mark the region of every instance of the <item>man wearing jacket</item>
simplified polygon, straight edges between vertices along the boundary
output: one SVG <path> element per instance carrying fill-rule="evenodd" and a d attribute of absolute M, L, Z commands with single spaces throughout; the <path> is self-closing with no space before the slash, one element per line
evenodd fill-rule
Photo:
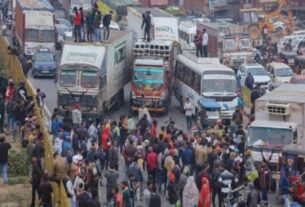
<path fill-rule="evenodd" d="M 259 178 L 261 191 L 262 197 L 262 201 L 267 202 L 268 204 L 268 200 L 269 182 L 271 177 L 270 176 L 270 170 L 269 170 L 267 161 L 263 160 L 262 164 L 259 170 Z"/>
<path fill-rule="evenodd" d="M 108 15 L 107 13 L 103 18 L 103 40 L 107 40 L 109 39 L 110 27 L 111 22 L 112 18 L 112 16 L 113 12 L 111 10 Z"/>
<path fill-rule="evenodd" d="M 144 14 L 143 15 L 143 19 L 141 28 L 145 27 L 144 28 L 144 41 L 147 40 L 147 42 L 150 42 L 150 36 L 151 20 L 150 11 L 148 11 Z"/>
<path fill-rule="evenodd" d="M 73 10 L 74 12 L 73 20 L 74 28 L 74 36 L 75 40 L 73 41 L 77 42 L 80 42 L 81 40 L 81 16 L 77 8 L 75 6 Z"/>

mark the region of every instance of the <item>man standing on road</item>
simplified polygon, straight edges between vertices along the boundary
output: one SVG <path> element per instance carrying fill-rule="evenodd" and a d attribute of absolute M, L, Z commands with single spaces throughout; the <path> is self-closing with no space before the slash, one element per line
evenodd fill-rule
<path fill-rule="evenodd" d="M 80 110 L 80 105 L 78 104 L 76 104 L 74 110 L 73 109 L 72 114 L 73 126 L 76 127 L 80 127 L 80 126 L 82 122 L 82 114 Z"/>
<path fill-rule="evenodd" d="M 108 202 L 110 202 L 112 195 L 112 189 L 116 186 L 117 186 L 118 183 L 117 183 L 119 176 L 119 175 L 118 171 L 116 171 L 114 166 L 111 163 L 110 166 L 109 170 L 108 170 L 104 173 L 104 177 L 105 177 L 107 181 L 106 188 L 106 197 Z"/>
<path fill-rule="evenodd" d="M 190 103 L 189 98 L 186 98 L 186 101 L 184 105 L 185 114 L 186 118 L 187 128 L 188 132 L 191 132 L 192 126 L 192 120 L 193 110 L 193 106 L 191 102 Z"/>
<path fill-rule="evenodd" d="M 203 57 L 208 57 L 208 33 L 207 35 L 206 30 L 204 27 L 202 37 L 202 43 Z"/>
<path fill-rule="evenodd" d="M 104 41 L 109 39 L 110 27 L 111 22 L 112 18 L 112 16 L 113 12 L 111 10 L 108 15 L 107 13 L 103 18 L 103 37 Z"/>
<path fill-rule="evenodd" d="M 11 147 L 11 145 L 7 142 L 5 142 L 5 138 L 4 135 L 0 135 L 0 167 L 1 177 L 2 175 L 4 185 L 7 185 L 8 183 L 8 178 L 7 174 L 8 170 L 8 152 Z"/>
<path fill-rule="evenodd" d="M 5 101 L 1 93 L 0 94 L 0 133 L 3 133 L 4 117 L 5 119 L 4 115 L 5 113 Z"/>

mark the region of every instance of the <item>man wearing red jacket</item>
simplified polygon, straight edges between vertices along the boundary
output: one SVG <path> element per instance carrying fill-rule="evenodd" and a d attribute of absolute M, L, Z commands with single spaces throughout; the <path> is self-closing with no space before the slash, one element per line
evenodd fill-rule
<path fill-rule="evenodd" d="M 154 184 L 156 180 L 157 163 L 157 159 L 158 155 L 154 152 L 152 147 L 151 146 L 148 148 L 147 161 L 147 169 L 148 175 L 152 177 Z"/>
<path fill-rule="evenodd" d="M 77 8 L 78 7 L 74 7 L 73 11 L 74 11 L 73 21 L 74 27 L 74 36 L 75 40 L 73 41 L 77 42 L 80 42 L 81 40 L 81 17 L 80 13 Z"/>

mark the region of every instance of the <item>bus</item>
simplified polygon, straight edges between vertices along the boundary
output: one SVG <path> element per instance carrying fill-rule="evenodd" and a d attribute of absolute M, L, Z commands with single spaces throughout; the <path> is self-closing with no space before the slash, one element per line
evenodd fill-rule
<path fill-rule="evenodd" d="M 196 22 L 190 21 L 181 21 L 178 27 L 178 29 L 179 41 L 182 47 L 182 49 L 196 49 L 195 46 L 194 42 L 194 38 L 196 33 L 197 27 Z"/>
<path fill-rule="evenodd" d="M 219 117 L 227 123 L 231 121 L 235 108 L 238 104 L 237 90 L 238 90 L 235 72 L 230 68 L 220 63 L 218 58 L 198 58 L 193 54 L 188 51 L 183 51 L 183 54 L 178 55 L 176 62 L 175 69 L 174 94 L 182 108 L 187 97 L 193 105 L 194 109 L 193 113 L 196 117 L 201 108 L 198 101 L 203 99 L 209 101 L 215 102 L 221 107 Z"/>

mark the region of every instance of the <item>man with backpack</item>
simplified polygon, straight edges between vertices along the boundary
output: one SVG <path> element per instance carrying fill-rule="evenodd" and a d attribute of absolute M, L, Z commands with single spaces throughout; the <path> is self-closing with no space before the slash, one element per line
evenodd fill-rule
<path fill-rule="evenodd" d="M 149 207 L 154 207 L 161 206 L 159 207 L 163 206 L 161 204 L 161 200 L 160 196 L 156 193 L 156 187 L 157 186 L 153 185 L 151 191 L 151 193 L 149 203 Z"/>

